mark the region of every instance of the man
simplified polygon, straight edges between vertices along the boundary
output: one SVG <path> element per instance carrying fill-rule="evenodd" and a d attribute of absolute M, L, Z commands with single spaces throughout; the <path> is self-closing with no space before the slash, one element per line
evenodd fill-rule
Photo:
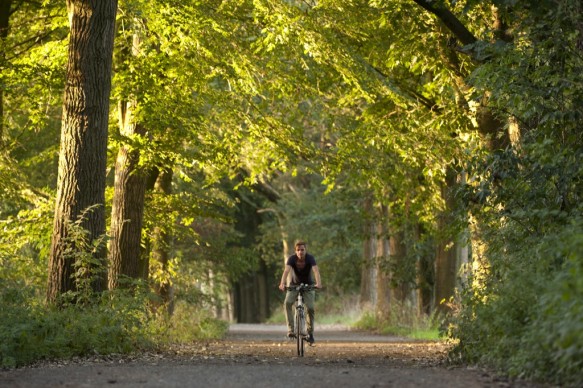
<path fill-rule="evenodd" d="M 319 270 L 314 257 L 307 253 L 307 246 L 305 242 L 298 240 L 295 244 L 295 253 L 288 258 L 286 264 L 279 287 L 284 292 L 288 276 L 291 271 L 292 277 L 290 285 L 296 285 L 303 284 L 314 285 L 314 280 L 312 277 L 312 271 L 314 275 L 316 288 L 321 288 L 321 282 Z M 314 325 L 314 313 L 315 291 L 313 290 L 304 294 L 304 302 L 307 308 L 308 313 L 306 322 L 308 334 L 308 342 L 313 345 L 314 341 L 313 333 Z M 288 330 L 288 338 L 294 337 L 294 319 L 293 306 L 297 297 L 298 291 L 287 291 L 284 305 Z"/>

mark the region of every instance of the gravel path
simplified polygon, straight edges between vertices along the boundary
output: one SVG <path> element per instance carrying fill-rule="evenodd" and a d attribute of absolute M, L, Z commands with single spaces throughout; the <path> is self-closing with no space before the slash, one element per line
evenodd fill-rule
<path fill-rule="evenodd" d="M 296 357 L 295 342 L 284 339 L 285 327 L 278 325 L 238 325 L 232 325 L 226 340 L 203 342 L 173 347 L 161 353 L 144 353 L 132 356 L 110 356 L 51 363 L 0 372 L 0 387 L 226 387 L 278 387 L 290 385 L 294 387 L 423 387 L 442 388 L 507 387 L 538 387 L 532 383 L 509 381 L 478 369 L 447 366 L 445 362 L 447 345 L 439 342 L 411 341 L 402 338 L 350 331 L 341 326 L 315 326 L 316 345 L 307 348 L 304 357 Z"/>

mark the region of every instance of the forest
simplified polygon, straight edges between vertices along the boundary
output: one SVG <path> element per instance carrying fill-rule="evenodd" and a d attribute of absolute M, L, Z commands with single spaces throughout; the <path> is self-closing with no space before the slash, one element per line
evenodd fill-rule
<path fill-rule="evenodd" d="M 564 385 L 580 385 L 583 360 L 583 3 L 576 0 L 0 0 L 0 366 L 20 367 L 37 360 L 134 351 L 173 342 L 219 337 L 229 322 L 267 322 L 281 316 L 282 293 L 277 289 L 286 257 L 293 252 L 294 240 L 305 240 L 318 263 L 325 289 L 318 301 L 322 315 L 358 314 L 354 319 L 369 329 L 404 334 L 421 323 L 438 330 L 442 340 L 452 341 L 451 361 L 495 368 L 504 374 Z M 347 301 L 359 311 L 343 311 Z"/>

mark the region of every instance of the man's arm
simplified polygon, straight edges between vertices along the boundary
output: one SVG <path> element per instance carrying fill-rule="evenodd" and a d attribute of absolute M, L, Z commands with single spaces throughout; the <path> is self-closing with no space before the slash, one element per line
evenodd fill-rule
<path fill-rule="evenodd" d="M 314 273 L 316 284 L 316 288 L 322 288 L 321 281 L 321 279 L 319 269 L 317 265 L 314 265 L 312 268 L 313 273 Z"/>
<path fill-rule="evenodd" d="M 288 275 L 292 267 L 290 265 L 286 265 L 280 282 L 279 289 L 283 291 L 285 290 L 286 282 Z"/>

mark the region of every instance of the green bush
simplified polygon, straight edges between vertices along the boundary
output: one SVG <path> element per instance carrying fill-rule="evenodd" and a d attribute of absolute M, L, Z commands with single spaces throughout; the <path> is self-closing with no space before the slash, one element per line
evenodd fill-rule
<path fill-rule="evenodd" d="M 505 276 L 491 276 L 490 283 L 486 289 L 469 291 L 464 296 L 465 307 L 457 318 L 457 325 L 451 334 L 460 341 L 454 353 L 465 361 L 486 364 L 500 369 L 513 376 L 521 376 L 564 384 L 581 383 L 580 371 L 583 366 L 583 235 L 570 226 L 564 233 L 546 237 L 537 243 L 520 245 L 523 254 L 512 253 L 513 262 L 505 264 Z M 567 261 L 557 270 L 549 270 L 555 263 L 557 256 L 567 257 Z"/>
<path fill-rule="evenodd" d="M 568 228 L 563 235 L 559 236 L 556 254 L 560 254 L 567 258 L 565 264 L 547 284 L 539 299 L 536 309 L 537 313 L 525 332 L 517 354 L 511 359 L 510 372 L 514 374 L 523 373 L 535 378 L 560 384 L 573 385 L 581 384 L 583 380 L 580 372 L 583 368 L 583 234 L 579 226 Z"/>
<path fill-rule="evenodd" d="M 54 359 L 93 354 L 126 353 L 136 349 L 152 346 L 153 342 L 149 337 L 147 328 L 148 323 L 143 309 L 116 307 L 108 303 L 98 303 L 81 307 L 72 305 L 59 309 L 46 307 L 39 304 L 21 304 L 7 303 L 3 299 L 2 308 L 4 312 L 0 327 L 0 359 L 2 367 L 11 367 L 25 365 L 40 359 Z"/>
<path fill-rule="evenodd" d="M 512 376 L 519 376 L 575 386 L 583 383 L 580 371 L 582 367 L 583 349 L 583 240 L 580 198 L 580 176 L 583 171 L 572 154 L 547 141 L 524 146 L 522 155 L 501 155 L 492 158 L 490 168 L 497 173 L 493 181 L 480 187 L 479 191 L 490 190 L 486 200 L 474 214 L 480 221 L 481 228 L 475 232 L 485 250 L 473 258 L 481 269 L 470 276 L 467 286 L 461 295 L 461 308 L 450 328 L 450 334 L 458 343 L 451 358 L 494 367 Z"/>
<path fill-rule="evenodd" d="M 212 338 L 218 338 L 224 335 L 228 327 L 227 323 L 213 318 L 204 310 L 187 305 L 181 305 L 177 310 L 177 314 L 169 318 L 152 314 L 146 297 L 133 297 L 119 292 L 114 296 L 107 293 L 96 303 L 81 306 L 71 305 L 59 309 L 45 307 L 39 304 L 34 305 L 8 303 L 3 299 L 0 307 L 3 312 L 3 318 L 0 322 L 0 367 L 16 367 L 26 365 L 39 360 L 66 359 L 76 356 L 85 356 L 99 354 L 126 353 L 155 348 L 163 345 Z"/>
<path fill-rule="evenodd" d="M 0 238 L 0 307 L 3 316 L 0 322 L 0 367 L 18 367 L 40 360 L 60 359 L 99 354 L 128 353 L 172 343 L 219 337 L 225 334 L 227 323 L 212 318 L 199 304 L 195 306 L 182 303 L 173 317 L 166 317 L 162 309 L 156 310 L 151 301 L 155 299 L 149 291 L 148 285 L 141 281 L 127 280 L 124 284 L 127 288 L 101 293 L 93 292 L 92 281 L 106 271 L 102 263 L 94 258 L 93 249 L 106 241 L 104 237 L 96 241 L 87 241 L 87 233 L 80 227 L 80 221 L 71 224 L 65 253 L 74 261 L 76 291 L 62 294 L 56 306 L 47 306 L 44 301 L 46 281 L 46 247 L 39 242 L 32 244 L 25 237 L 24 231 L 35 228 L 35 212 L 21 212 L 20 219 L 11 219 L 12 224 L 20 221 L 23 230 Z"/>

